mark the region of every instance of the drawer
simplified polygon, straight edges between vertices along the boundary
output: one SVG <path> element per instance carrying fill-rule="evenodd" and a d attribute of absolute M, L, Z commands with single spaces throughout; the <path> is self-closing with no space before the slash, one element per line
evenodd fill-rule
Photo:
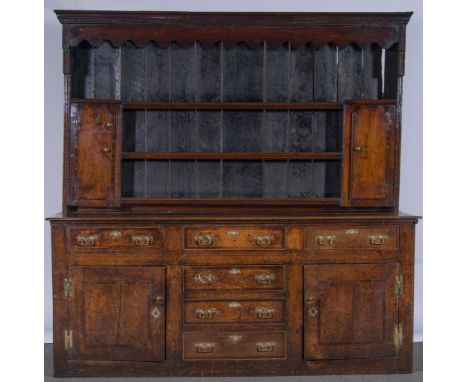
<path fill-rule="evenodd" d="M 191 333 L 185 332 L 183 341 L 184 345 L 184 359 L 229 359 L 234 358 L 238 359 L 261 358 L 285 358 L 285 332 L 250 332 L 206 333 Z"/>
<path fill-rule="evenodd" d="M 162 233 L 161 228 L 153 227 L 140 227 L 136 228 L 118 227 L 93 227 L 89 228 L 77 227 L 71 227 L 68 229 L 69 245 L 72 249 L 94 249 L 104 249 L 121 250 L 138 248 L 143 249 L 148 249 L 161 248 L 163 244 Z"/>
<path fill-rule="evenodd" d="M 185 231 L 185 248 L 188 249 L 247 249 L 251 250 L 272 249 L 284 249 L 284 228 L 259 227 L 216 227 L 212 228 L 208 227 L 204 228 L 198 228 L 187 228 Z"/>
<path fill-rule="evenodd" d="M 185 290 L 217 290 L 221 291 L 226 290 L 282 290 L 285 286 L 285 271 L 284 266 L 250 266 L 228 267 L 209 266 L 205 267 L 193 266 L 184 267 L 184 284 Z"/>
<path fill-rule="evenodd" d="M 399 247 L 399 230 L 397 226 L 316 226 L 306 228 L 306 248 L 311 249 L 325 249 L 348 248 L 354 248 L 391 249 L 395 249 Z"/>
<path fill-rule="evenodd" d="M 284 321 L 284 304 L 285 300 L 242 300 L 186 300 L 184 303 L 184 311 L 185 323 L 189 324 L 210 323 L 279 323 Z"/>

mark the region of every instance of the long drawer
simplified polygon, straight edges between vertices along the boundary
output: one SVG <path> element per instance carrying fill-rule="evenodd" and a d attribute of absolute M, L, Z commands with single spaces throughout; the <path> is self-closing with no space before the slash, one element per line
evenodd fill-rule
<path fill-rule="evenodd" d="M 269 249 L 284 249 L 284 229 L 281 227 L 271 228 L 273 227 L 190 227 L 185 230 L 185 249 L 246 249 L 250 250 Z"/>
<path fill-rule="evenodd" d="M 285 266 L 237 266 L 233 267 L 213 266 L 186 266 L 184 269 L 184 286 L 185 290 L 227 290 L 285 290 Z"/>
<path fill-rule="evenodd" d="M 307 227 L 305 231 L 306 239 L 306 249 L 318 249 L 322 250 L 331 249 L 349 248 L 372 249 L 397 249 L 399 246 L 399 233 L 398 226 L 385 225 L 371 226 L 313 226 Z"/>
<path fill-rule="evenodd" d="M 68 227 L 69 246 L 74 250 L 83 250 L 90 249 L 94 250 L 107 249 L 118 250 L 141 249 L 157 249 L 163 247 L 163 235 L 160 227 L 112 227 L 97 226 L 93 227 Z"/>
<path fill-rule="evenodd" d="M 285 358 L 285 332 L 238 332 L 216 333 L 200 333 L 186 332 L 183 339 L 184 349 L 183 351 L 184 359 L 230 359 Z"/>
<path fill-rule="evenodd" d="M 185 323 L 189 324 L 208 323 L 279 323 L 284 322 L 284 317 L 285 311 L 284 306 L 285 300 L 247 300 L 243 299 L 235 300 L 230 299 L 222 300 L 214 300 L 186 300 L 184 303 L 184 311 Z"/>

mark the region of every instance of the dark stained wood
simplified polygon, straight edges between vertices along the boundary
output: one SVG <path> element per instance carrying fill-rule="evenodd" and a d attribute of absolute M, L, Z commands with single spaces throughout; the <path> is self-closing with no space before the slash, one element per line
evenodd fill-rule
<path fill-rule="evenodd" d="M 168 102 L 125 102 L 121 105 L 126 109 L 180 109 L 213 110 L 283 110 L 342 110 L 342 104 L 335 102 L 250 102 Z"/>
<path fill-rule="evenodd" d="M 413 316 L 414 227 L 419 217 L 398 213 L 400 137 L 406 25 L 411 13 L 229 13 L 56 11 L 63 28 L 65 89 L 64 194 L 63 213 L 49 219 L 52 225 L 54 313 L 54 367 L 56 376 L 223 376 L 397 373 L 411 372 Z M 394 333 L 401 327 L 402 343 L 395 342 Z M 107 158 L 101 150 L 103 143 L 112 148 Z M 65 335 L 69 329 L 73 343 L 66 346 Z M 66 295 L 66 280 L 71 280 L 72 290 Z M 385 72 L 382 79 L 382 54 L 385 54 Z M 362 151 L 351 151 L 358 144 Z"/>
<path fill-rule="evenodd" d="M 311 152 L 289 153 L 252 153 L 248 152 L 244 153 L 239 152 L 229 153 L 223 153 L 205 152 L 201 153 L 195 152 L 152 152 L 143 153 L 135 152 L 125 152 L 121 154 L 123 159 L 204 159 L 208 160 L 221 159 L 238 159 L 247 160 L 270 159 L 306 159 L 329 160 L 339 160 L 343 156 L 338 152 Z"/>

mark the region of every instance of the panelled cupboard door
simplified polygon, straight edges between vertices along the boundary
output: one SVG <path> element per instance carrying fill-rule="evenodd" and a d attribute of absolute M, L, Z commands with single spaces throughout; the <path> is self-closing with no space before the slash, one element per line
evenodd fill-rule
<path fill-rule="evenodd" d="M 73 332 L 73 346 L 70 351 L 70 359 L 104 360 L 113 361 L 161 361 L 165 359 L 165 267 L 138 267 L 100 266 L 98 267 L 71 267 L 71 276 L 73 284 L 73 295 L 70 299 L 71 314 L 70 319 L 70 328 Z"/>
<path fill-rule="evenodd" d="M 342 206 L 392 206 L 394 202 L 395 166 L 396 105 L 387 100 L 377 101 L 345 101 L 344 110 L 343 169 Z"/>
<path fill-rule="evenodd" d="M 398 264 L 364 264 L 346 265 L 311 265 L 305 266 L 304 282 L 305 332 L 304 344 L 305 358 L 311 360 L 337 359 L 374 358 L 387 358 L 396 357 L 397 353 L 393 341 L 393 334 L 398 321 L 398 302 L 395 290 L 395 281 L 398 270 Z"/>
<path fill-rule="evenodd" d="M 69 174 L 70 182 L 68 186 L 68 204 L 76 206 L 117 206 L 120 199 L 120 143 L 120 106 L 114 103 L 71 103 Z"/>

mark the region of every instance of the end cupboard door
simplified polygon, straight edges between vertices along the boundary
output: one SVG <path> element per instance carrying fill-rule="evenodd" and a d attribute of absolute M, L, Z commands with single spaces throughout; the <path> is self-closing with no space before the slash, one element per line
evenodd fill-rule
<path fill-rule="evenodd" d="M 73 285 L 73 295 L 70 299 L 70 328 L 73 332 L 73 346 L 70 353 L 70 359 L 77 359 L 120 361 L 162 361 L 165 357 L 165 271 L 164 267 L 128 267 L 101 266 L 97 267 L 72 267 L 70 275 Z"/>
<path fill-rule="evenodd" d="M 72 103 L 71 108 L 69 154 L 68 163 L 69 179 L 67 204 L 75 206 L 118 206 L 120 201 L 120 107 L 117 103 Z"/>
<path fill-rule="evenodd" d="M 395 290 L 395 280 L 398 273 L 398 264 L 363 264 L 341 265 L 306 265 L 304 277 L 305 282 L 304 307 L 305 336 L 304 341 L 305 349 L 305 358 L 311 360 L 397 357 L 397 352 L 393 342 L 393 334 L 398 321 L 398 302 Z"/>
<path fill-rule="evenodd" d="M 392 206 L 394 202 L 395 172 L 396 154 L 395 146 L 396 130 L 396 106 L 388 101 L 348 101 L 344 106 L 343 172 L 342 206 Z"/>

